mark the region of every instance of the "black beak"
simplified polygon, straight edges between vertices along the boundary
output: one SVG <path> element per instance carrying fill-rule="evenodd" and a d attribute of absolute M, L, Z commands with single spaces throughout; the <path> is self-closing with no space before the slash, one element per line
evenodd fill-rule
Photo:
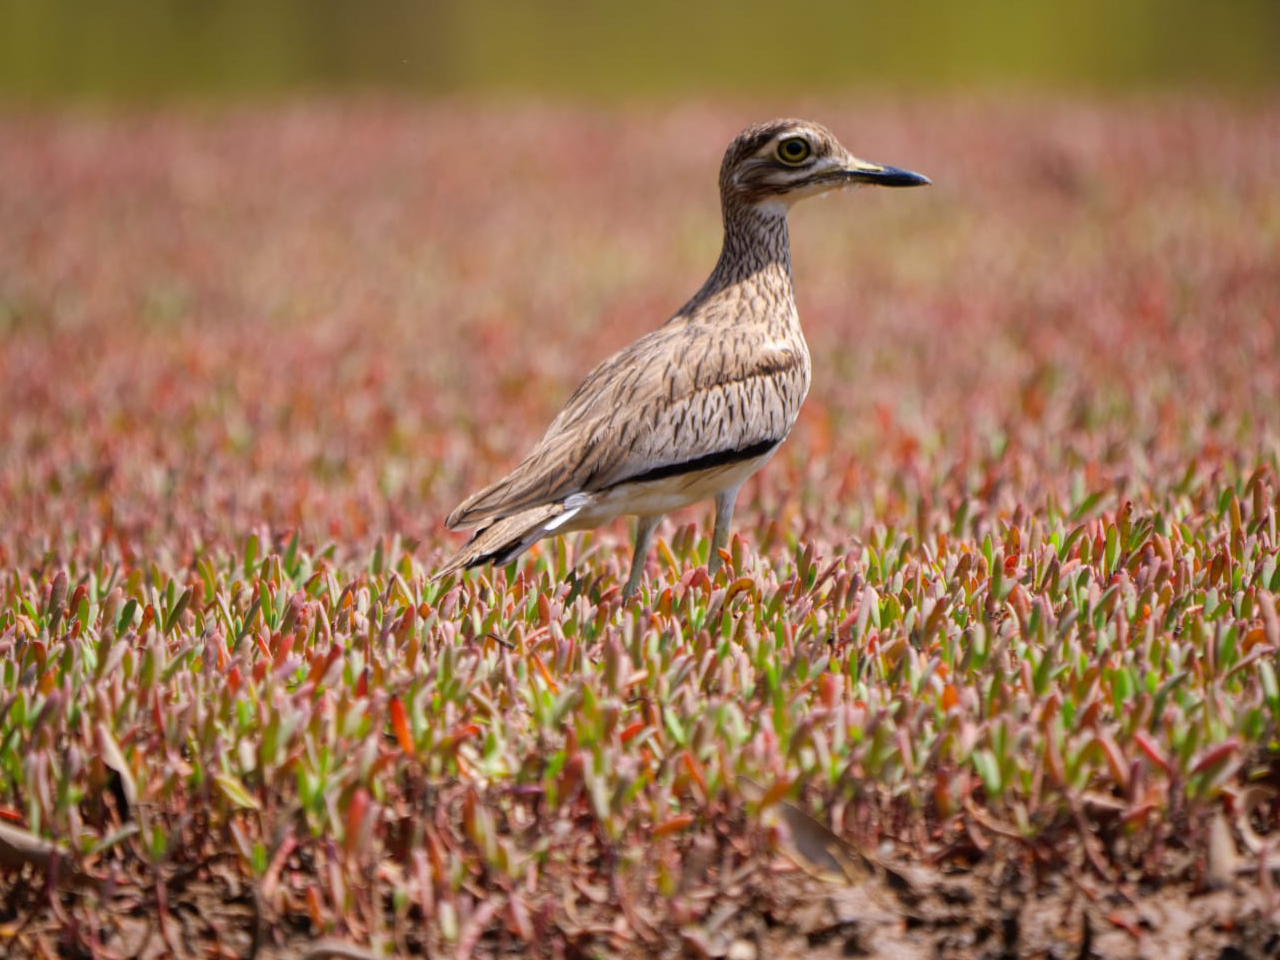
<path fill-rule="evenodd" d="M 905 187 L 927 185 L 932 182 L 923 175 L 904 169 L 861 161 L 857 161 L 843 171 L 848 181 L 890 187 Z"/>

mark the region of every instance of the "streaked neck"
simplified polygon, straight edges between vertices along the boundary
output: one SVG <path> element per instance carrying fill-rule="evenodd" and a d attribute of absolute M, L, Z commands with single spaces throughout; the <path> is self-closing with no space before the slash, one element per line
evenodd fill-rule
<path fill-rule="evenodd" d="M 720 257 L 704 289 L 708 292 L 748 280 L 758 283 L 783 286 L 787 295 L 791 295 L 791 274 L 787 208 L 783 203 L 753 205 L 726 206 L 724 210 L 724 239 Z"/>

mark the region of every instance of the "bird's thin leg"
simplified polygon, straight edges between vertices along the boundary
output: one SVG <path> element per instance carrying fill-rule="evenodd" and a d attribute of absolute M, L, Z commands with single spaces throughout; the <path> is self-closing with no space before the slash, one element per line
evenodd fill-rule
<path fill-rule="evenodd" d="M 662 518 L 661 515 L 637 517 L 637 523 L 633 558 L 627 583 L 623 592 L 623 602 L 629 600 L 637 590 L 643 573 L 646 556 L 654 531 Z"/>
<path fill-rule="evenodd" d="M 716 508 L 714 530 L 708 565 L 708 573 L 714 577 L 721 564 L 720 549 L 727 549 L 735 503 L 740 486 L 724 490 L 718 494 L 715 501 Z"/>

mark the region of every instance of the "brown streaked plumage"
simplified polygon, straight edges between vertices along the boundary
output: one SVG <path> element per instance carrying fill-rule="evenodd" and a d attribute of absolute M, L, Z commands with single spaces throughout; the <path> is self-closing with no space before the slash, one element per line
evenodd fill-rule
<path fill-rule="evenodd" d="M 786 215 L 790 204 L 804 197 L 860 183 L 906 186 L 929 183 L 922 175 L 853 158 L 825 127 L 801 120 L 776 120 L 749 127 L 730 143 L 719 173 L 725 238 L 720 258 L 706 283 L 667 323 L 601 363 L 575 391 L 531 453 L 503 479 L 468 498 L 446 518 L 449 529 L 475 528 L 473 536 L 436 576 L 488 562 L 507 563 L 541 537 L 596 527 L 620 515 L 638 516 L 635 550 L 624 597 L 635 594 L 654 527 L 667 511 L 714 497 L 716 517 L 709 567 L 714 574 L 727 541 L 736 494 L 746 478 L 765 463 L 789 433 L 809 388 L 810 360 L 794 303 Z"/>

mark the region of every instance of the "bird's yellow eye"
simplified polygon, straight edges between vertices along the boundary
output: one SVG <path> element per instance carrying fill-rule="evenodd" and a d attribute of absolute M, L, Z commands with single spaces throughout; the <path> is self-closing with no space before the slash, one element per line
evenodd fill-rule
<path fill-rule="evenodd" d="M 777 148 L 777 156 L 782 162 L 791 165 L 798 165 L 808 159 L 811 153 L 811 148 L 808 140 L 802 137 L 792 137 L 781 141 Z"/>

